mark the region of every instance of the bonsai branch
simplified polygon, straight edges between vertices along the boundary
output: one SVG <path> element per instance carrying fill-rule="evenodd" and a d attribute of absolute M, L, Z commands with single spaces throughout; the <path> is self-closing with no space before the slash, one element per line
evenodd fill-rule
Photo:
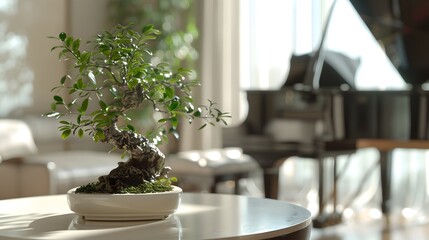
<path fill-rule="evenodd" d="M 103 141 L 110 143 L 117 149 L 126 151 L 130 158 L 125 162 L 120 162 L 118 167 L 112 170 L 108 175 L 102 176 L 99 178 L 99 182 L 95 187 L 101 192 L 115 193 L 120 192 L 125 188 L 131 186 L 137 186 L 147 181 L 151 182 L 161 178 L 167 177 L 170 168 L 165 166 L 165 155 L 152 143 L 146 138 L 138 134 L 131 131 L 123 130 L 118 129 L 117 125 L 115 120 L 109 127 L 104 130 L 105 139 Z"/>

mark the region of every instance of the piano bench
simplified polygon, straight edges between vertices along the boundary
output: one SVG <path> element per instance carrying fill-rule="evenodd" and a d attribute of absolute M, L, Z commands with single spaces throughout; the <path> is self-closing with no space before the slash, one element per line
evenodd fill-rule
<path fill-rule="evenodd" d="M 217 188 L 220 183 L 233 180 L 234 184 L 234 194 L 240 194 L 239 184 L 240 180 L 249 178 L 252 173 L 258 173 L 262 172 L 262 169 L 256 161 L 251 157 L 242 153 L 241 148 L 226 148 L 224 149 L 216 149 L 197 151 L 185 151 L 167 156 L 166 161 L 166 165 L 172 168 L 170 175 L 178 178 L 178 185 L 183 188 L 189 191 L 206 191 L 214 193 L 218 193 Z"/>

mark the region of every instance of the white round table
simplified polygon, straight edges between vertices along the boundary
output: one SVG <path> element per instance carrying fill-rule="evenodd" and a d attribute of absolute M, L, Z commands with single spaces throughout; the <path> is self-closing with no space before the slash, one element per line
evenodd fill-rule
<path fill-rule="evenodd" d="M 283 237 L 280 239 L 309 239 L 311 231 L 311 213 L 304 208 L 283 201 L 234 195 L 216 194 L 184 193 L 179 209 L 165 220 L 155 221 L 131 221 L 125 222 L 87 221 L 71 212 L 67 204 L 66 195 L 58 195 L 22 198 L 4 200 L 0 200 L 0 239 L 5 240 L 10 239 L 86 239 L 96 240 L 125 239 L 129 240 L 136 239 L 260 239 Z"/>

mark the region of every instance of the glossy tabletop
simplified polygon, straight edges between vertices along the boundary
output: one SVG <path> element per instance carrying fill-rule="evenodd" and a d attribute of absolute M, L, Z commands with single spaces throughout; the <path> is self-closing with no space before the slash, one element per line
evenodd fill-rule
<path fill-rule="evenodd" d="M 155 221 L 137 221 L 119 222 L 97 221 L 86 221 L 69 210 L 66 195 L 60 195 L 33 197 L 4 200 L 0 200 L 0 239 L 89 239 L 93 240 L 100 239 L 106 240 L 113 239 L 249 239 L 263 239 L 286 235 L 305 229 L 311 229 L 311 213 L 304 208 L 283 201 L 234 195 L 216 194 L 184 193 L 179 209 L 165 220 Z"/>

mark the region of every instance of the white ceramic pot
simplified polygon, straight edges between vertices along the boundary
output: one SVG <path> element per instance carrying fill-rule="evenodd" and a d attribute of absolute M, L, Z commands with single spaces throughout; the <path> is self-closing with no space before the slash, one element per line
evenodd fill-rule
<path fill-rule="evenodd" d="M 176 211 L 180 203 L 182 193 L 182 189 L 176 186 L 174 186 L 172 191 L 155 193 L 135 194 L 97 194 L 75 193 L 76 188 L 69 190 L 67 194 L 67 198 L 69 206 L 72 211 L 88 220 L 117 221 L 144 220 L 157 220 L 164 219 Z"/>

